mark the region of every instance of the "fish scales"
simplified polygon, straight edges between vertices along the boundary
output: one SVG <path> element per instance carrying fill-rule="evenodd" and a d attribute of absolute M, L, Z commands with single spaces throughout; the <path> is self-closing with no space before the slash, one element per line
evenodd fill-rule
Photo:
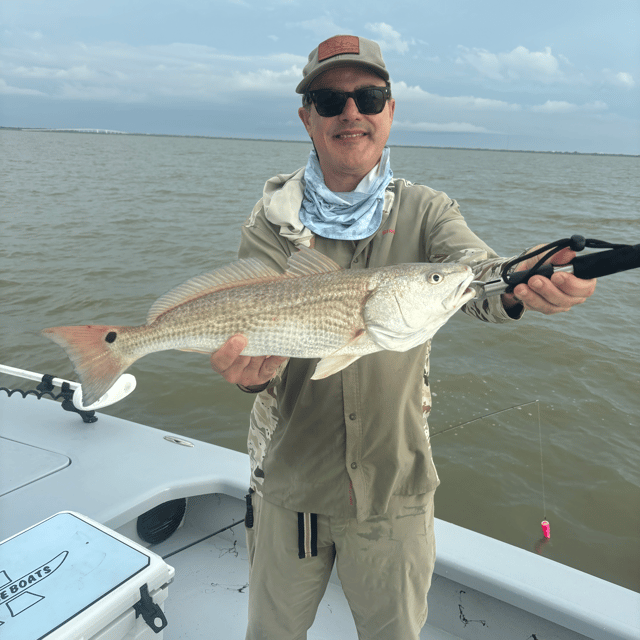
<path fill-rule="evenodd" d="M 241 333 L 249 339 L 244 355 L 282 354 L 286 356 L 316 358 L 328 355 L 350 340 L 358 330 L 364 330 L 362 311 L 366 299 L 370 292 L 370 278 L 366 272 L 340 272 L 273 281 L 244 287 L 228 288 L 189 302 L 162 315 L 148 327 L 140 328 L 149 336 L 144 348 L 199 348 L 211 352 L 216 350 L 232 335 Z"/>
<path fill-rule="evenodd" d="M 412 264 L 361 270 L 344 270 L 314 249 L 304 249 L 289 258 L 287 272 L 279 274 L 256 259 L 243 260 L 188 281 L 159 298 L 150 309 L 146 326 L 72 326 L 43 329 L 44 334 L 65 349 L 81 381 L 85 407 L 98 400 L 127 368 L 142 356 L 155 352 L 172 349 L 213 353 L 233 335 L 244 334 L 249 341 L 243 355 L 321 358 L 312 379 L 322 378 L 341 370 L 364 355 L 385 349 L 403 352 L 427 341 L 447 319 L 476 294 L 468 285 L 474 275 L 468 266 L 456 264 Z"/>

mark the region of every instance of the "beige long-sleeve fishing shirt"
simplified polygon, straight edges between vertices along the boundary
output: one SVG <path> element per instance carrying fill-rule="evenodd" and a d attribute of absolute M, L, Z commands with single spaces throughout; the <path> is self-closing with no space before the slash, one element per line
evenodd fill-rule
<path fill-rule="evenodd" d="M 364 356 L 342 371 L 321 380 L 310 380 L 318 360 L 290 359 L 267 389 L 257 395 L 251 415 L 248 445 L 252 470 L 251 487 L 271 502 L 292 510 L 336 516 L 356 516 L 359 520 L 385 512 L 392 495 L 420 495 L 435 489 L 439 481 L 432 457 L 427 420 L 431 407 L 429 380 L 430 342 L 405 352 L 384 351 Z M 254 257 L 283 272 L 288 258 L 299 244 L 312 245 L 344 268 L 361 269 L 411 262 L 468 261 L 479 280 L 497 279 L 504 258 L 500 258 L 467 227 L 456 202 L 443 193 L 399 179 L 393 179 L 386 191 L 382 225 L 372 237 L 356 242 L 315 237 L 301 225 L 298 216 L 304 186 L 303 170 L 293 174 L 278 176 L 268 181 L 262 197 L 243 226 L 239 258 Z M 482 320 L 497 323 L 511 321 L 498 296 L 480 303 L 469 302 L 464 311 Z"/>

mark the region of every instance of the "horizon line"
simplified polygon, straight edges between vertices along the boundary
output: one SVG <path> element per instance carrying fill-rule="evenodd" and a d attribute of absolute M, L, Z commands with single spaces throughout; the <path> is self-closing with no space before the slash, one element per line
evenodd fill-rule
<path fill-rule="evenodd" d="M 129 132 L 97 128 L 59 128 L 4 126 L 0 125 L 0 130 L 8 130 L 33 132 L 69 133 L 103 135 L 145 136 L 154 137 L 167 137 L 249 141 L 308 144 L 310 140 L 293 140 L 270 138 L 236 137 L 232 136 L 216 136 L 200 134 L 145 133 L 137 132 Z M 388 144 L 391 147 L 477 151 L 510 152 L 519 153 L 535 153 L 561 155 L 580 155 L 626 157 L 640 157 L 640 154 L 632 154 L 605 152 L 558 151 L 552 150 L 511 149 L 478 147 L 466 147 L 427 145 L 399 144 Z"/>

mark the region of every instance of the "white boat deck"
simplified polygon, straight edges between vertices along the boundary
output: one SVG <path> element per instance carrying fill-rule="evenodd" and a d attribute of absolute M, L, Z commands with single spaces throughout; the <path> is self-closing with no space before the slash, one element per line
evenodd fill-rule
<path fill-rule="evenodd" d="M 246 624 L 248 571 L 243 523 L 213 537 L 209 535 L 243 519 L 248 470 L 248 456 L 194 440 L 191 446 L 182 446 L 165 439 L 173 434 L 102 415 L 95 424 L 84 424 L 78 415 L 65 412 L 50 401 L 0 397 L 0 541 L 62 510 L 78 511 L 140 543 L 135 529 L 138 516 L 168 501 L 185 497 L 188 501 L 183 526 L 168 540 L 150 548 L 177 569 L 165 606 L 168 625 L 163 634 L 167 640 L 243 640 Z M 421 638 L 432 640 L 614 640 L 638 640 L 640 636 L 640 595 L 539 556 L 436 519 L 438 553 L 429 602 L 429 617 Z M 350 640 L 357 637 L 346 601 L 334 574 L 308 638 Z M 171 555 L 175 551 L 199 540 L 203 541 Z"/>
<path fill-rule="evenodd" d="M 245 637 L 248 596 L 248 564 L 243 523 L 173 555 L 169 555 L 220 526 L 220 520 L 234 522 L 244 517 L 243 503 L 238 500 L 229 501 L 228 496 L 204 496 L 190 501 L 191 516 L 185 519 L 188 523 L 167 541 L 152 548 L 177 570 L 174 582 L 170 587 L 164 611 L 170 624 L 164 632 L 166 640 L 184 640 L 198 638 L 241 640 Z M 435 622 L 426 624 L 421 633 L 422 640 L 495 640 L 499 638 L 541 640 L 584 640 L 588 637 L 575 633 L 534 615 L 525 616 L 521 610 L 496 600 L 489 606 L 486 596 L 466 586 L 453 582 L 442 576 L 436 576 L 437 587 L 430 593 L 430 616 Z M 357 640 L 357 633 L 346 601 L 334 570 L 313 626 L 308 634 L 309 640 Z M 524 617 L 531 632 L 523 636 Z M 120 532 L 133 538 L 136 534 L 125 529 Z"/>

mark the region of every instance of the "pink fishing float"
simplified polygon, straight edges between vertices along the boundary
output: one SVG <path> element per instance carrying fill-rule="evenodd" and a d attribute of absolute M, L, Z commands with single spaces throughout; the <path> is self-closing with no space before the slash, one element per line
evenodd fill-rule
<path fill-rule="evenodd" d="M 541 522 L 541 526 L 543 534 L 546 539 L 550 539 L 550 525 L 548 521 L 544 520 Z"/>

